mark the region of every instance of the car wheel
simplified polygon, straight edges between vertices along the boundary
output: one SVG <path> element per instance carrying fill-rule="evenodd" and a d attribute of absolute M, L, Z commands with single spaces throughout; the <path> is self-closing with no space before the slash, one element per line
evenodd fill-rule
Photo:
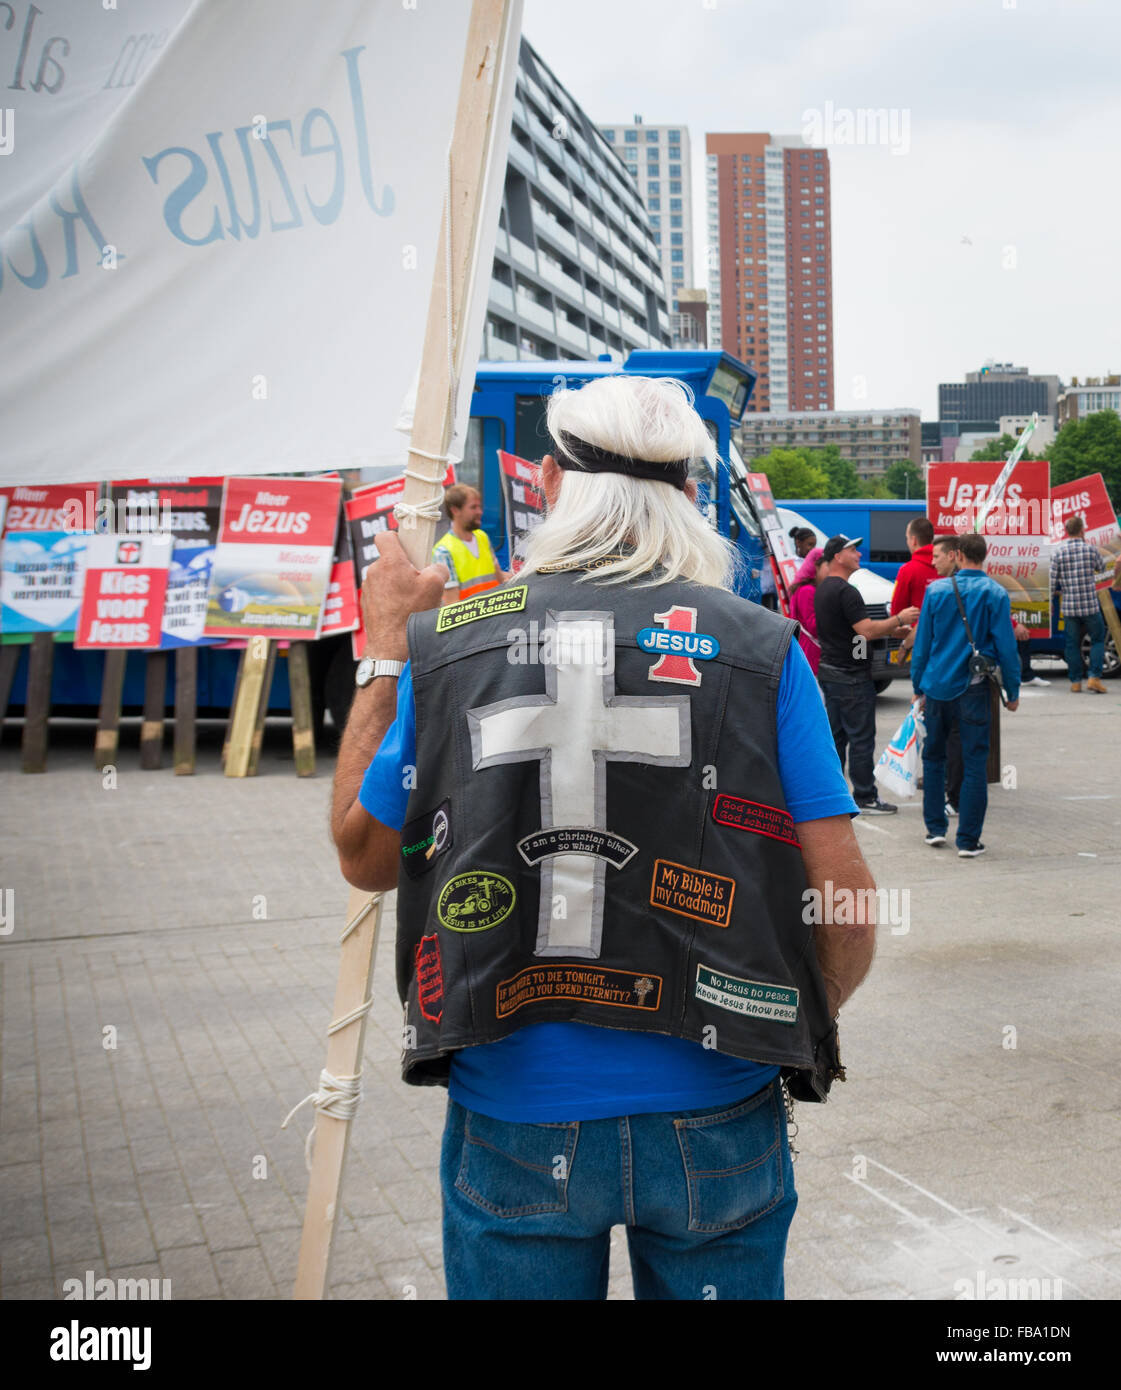
<path fill-rule="evenodd" d="M 895 683 L 890 679 L 881 679 L 874 681 L 874 688 L 877 696 L 883 693 Z"/>
<path fill-rule="evenodd" d="M 1121 663 L 1112 634 L 1107 631 L 1103 659 L 1103 679 L 1109 679 L 1117 678 L 1121 673 Z M 1087 634 L 1082 643 L 1082 657 L 1084 665 L 1089 670 L 1090 642 Z"/>

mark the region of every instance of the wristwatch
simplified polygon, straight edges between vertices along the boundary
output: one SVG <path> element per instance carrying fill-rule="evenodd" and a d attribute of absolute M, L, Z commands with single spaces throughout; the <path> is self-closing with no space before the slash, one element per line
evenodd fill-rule
<path fill-rule="evenodd" d="M 400 660 L 376 660 L 371 657 L 367 657 L 359 662 L 355 674 L 355 685 L 359 688 L 365 688 L 375 679 L 379 677 L 399 677 L 406 663 Z"/>

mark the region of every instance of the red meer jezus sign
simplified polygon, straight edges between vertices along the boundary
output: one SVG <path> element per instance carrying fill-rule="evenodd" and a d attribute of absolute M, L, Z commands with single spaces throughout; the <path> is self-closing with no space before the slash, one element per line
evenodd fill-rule
<path fill-rule="evenodd" d="M 135 536 L 97 535 L 89 537 L 85 583 L 74 643 L 76 649 L 153 649 L 159 647 L 172 546 L 171 534 L 147 534 Z"/>
<path fill-rule="evenodd" d="M 211 577 L 205 629 L 206 635 L 235 637 L 262 636 L 292 639 L 315 638 L 318 634 L 331 571 L 342 483 L 338 478 L 301 479 L 297 478 L 228 478 L 225 488 L 218 544 Z"/>

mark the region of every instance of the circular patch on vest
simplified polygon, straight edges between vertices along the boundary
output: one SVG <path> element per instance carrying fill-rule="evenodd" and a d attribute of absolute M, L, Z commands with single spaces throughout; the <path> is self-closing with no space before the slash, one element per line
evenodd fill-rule
<path fill-rule="evenodd" d="M 437 902 L 437 917 L 441 924 L 450 930 L 465 933 L 487 930 L 500 924 L 512 913 L 516 902 L 516 893 L 512 883 L 501 875 L 472 871 L 456 875 L 443 887 Z"/>

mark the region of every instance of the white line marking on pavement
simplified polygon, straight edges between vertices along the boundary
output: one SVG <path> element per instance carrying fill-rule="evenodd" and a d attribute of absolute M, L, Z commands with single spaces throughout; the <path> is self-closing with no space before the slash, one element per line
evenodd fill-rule
<path fill-rule="evenodd" d="M 994 1224 L 975 1220 L 967 1213 L 899 1173 L 868 1157 L 868 1163 L 893 1177 L 982 1232 L 989 1241 L 1004 1235 Z M 901 1214 L 912 1223 L 945 1241 L 961 1254 L 973 1260 L 979 1259 L 976 1253 L 965 1249 L 947 1233 L 938 1229 L 929 1219 L 920 1217 L 905 1207 L 848 1173 L 844 1173 L 845 1177 Z M 1034 1262 L 1050 1276 L 1063 1279 L 1067 1286 L 1076 1293 L 1083 1294 L 1083 1290 L 1066 1274 L 1060 1275 L 1036 1256 Z M 1044 1236 L 1048 1234 L 1013 1212 L 1007 1213 Z M 916 1258 L 920 1258 L 897 1241 L 896 1246 Z M 1085 1258 L 1070 1246 L 1065 1247 L 1081 1259 Z M 1051 1236 L 1059 1245 L 1064 1243 Z"/>
<path fill-rule="evenodd" d="M 1073 1246 L 1035 1224 L 1021 1214 L 1011 1209 L 1001 1207 L 1000 1210 L 1009 1216 L 1025 1225 L 1030 1229 L 1082 1259 L 1087 1259 Z M 1121 1279 L 1121 1275 L 1103 1266 L 1094 1265 L 1095 1270 L 1099 1269 L 1114 1279 Z"/>
<path fill-rule="evenodd" d="M 1070 801 L 1093 800 L 1101 800 L 1114 799 L 1114 794 L 1090 794 L 1088 795 L 1080 795 L 1066 796 L 1059 798 Z"/>
<path fill-rule="evenodd" d="M 882 827 L 871 823 L 860 816 L 856 816 L 854 823 L 868 829 L 892 838 L 897 838 Z"/>

